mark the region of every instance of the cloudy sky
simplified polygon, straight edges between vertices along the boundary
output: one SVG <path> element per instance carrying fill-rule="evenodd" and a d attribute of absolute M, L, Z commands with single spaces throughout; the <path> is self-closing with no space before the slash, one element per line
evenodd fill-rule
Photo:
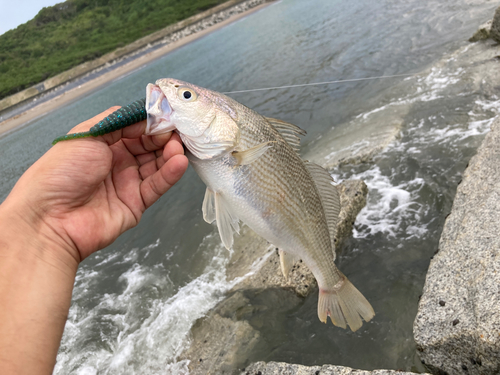
<path fill-rule="evenodd" d="M 15 27 L 26 22 L 33 18 L 44 7 L 51 6 L 66 1 L 64 0 L 0 0 L 0 35 L 11 29 L 17 28 Z"/>

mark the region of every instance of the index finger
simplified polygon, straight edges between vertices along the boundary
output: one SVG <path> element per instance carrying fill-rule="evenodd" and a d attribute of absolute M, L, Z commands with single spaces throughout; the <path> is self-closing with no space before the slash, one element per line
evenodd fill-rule
<path fill-rule="evenodd" d="M 139 155 L 149 153 L 149 152 L 158 150 L 164 147 L 170 139 L 172 135 L 172 131 L 164 134 L 149 136 L 143 135 L 137 138 L 132 139 L 128 139 L 124 137 L 122 140 L 129 152 L 134 155 Z"/>

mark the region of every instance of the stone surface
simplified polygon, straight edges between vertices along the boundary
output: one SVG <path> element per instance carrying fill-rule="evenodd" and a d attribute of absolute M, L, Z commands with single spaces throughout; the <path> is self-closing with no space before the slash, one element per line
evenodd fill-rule
<path fill-rule="evenodd" d="M 415 373 L 390 370 L 375 370 L 371 371 L 357 370 L 347 367 L 330 365 L 316 366 L 305 366 L 280 362 L 256 362 L 244 369 L 240 374 L 243 375 L 409 375 Z"/>
<path fill-rule="evenodd" d="M 500 372 L 500 178 L 500 118 L 497 119 L 476 154 L 471 160 L 461 183 L 458 187 L 451 213 L 445 223 L 439 246 L 439 251 L 431 261 L 414 326 L 414 335 L 420 357 L 426 366 L 434 372 L 440 374 L 495 374 Z"/>
<path fill-rule="evenodd" d="M 484 40 L 490 38 L 491 27 L 492 25 L 492 20 L 490 20 L 483 24 L 482 24 L 474 34 L 469 40 L 469 42 L 475 42 L 480 40 Z"/>
<path fill-rule="evenodd" d="M 188 366 L 191 375 L 201 374 L 205 375 L 212 374 L 232 374 L 235 367 L 245 356 L 245 352 L 251 349 L 258 342 L 259 334 L 247 321 L 237 321 L 229 318 L 223 317 L 217 313 L 212 313 L 209 317 L 199 321 L 193 327 L 191 332 L 193 344 L 180 358 L 181 361 L 186 358 L 191 360 Z"/>
<path fill-rule="evenodd" d="M 235 237 L 234 251 L 227 269 L 227 279 L 236 283 L 225 298 L 205 317 L 198 320 L 191 330 L 191 347 L 181 355 L 178 360 L 189 360 L 188 368 L 191 375 L 212 374 L 229 374 L 246 363 L 248 355 L 261 339 L 259 329 L 268 325 L 279 324 L 286 312 L 298 306 L 304 297 L 317 289 L 317 284 L 313 275 L 300 260 L 295 263 L 288 280 L 283 277 L 280 267 L 278 254 L 275 248 L 245 226 L 242 228 L 241 235 Z M 341 244 L 344 239 L 351 235 L 353 224 L 357 215 L 366 203 L 367 187 L 362 180 L 345 181 L 337 186 L 341 199 L 342 207 L 337 228 L 336 243 Z M 274 301 L 270 307 L 268 301 Z"/>
<path fill-rule="evenodd" d="M 492 23 L 491 27 L 490 36 L 492 38 L 498 42 L 500 42 L 500 7 L 498 7 L 495 13 Z"/>

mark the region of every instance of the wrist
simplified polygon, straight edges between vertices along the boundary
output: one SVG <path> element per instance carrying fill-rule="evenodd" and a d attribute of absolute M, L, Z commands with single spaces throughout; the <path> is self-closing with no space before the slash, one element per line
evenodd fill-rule
<path fill-rule="evenodd" d="M 31 217 L 35 213 L 17 210 L 8 201 L 0 206 L 0 307 L 0 373 L 33 374 L 48 374 L 52 372 L 71 301 L 71 296 L 78 263 L 58 242 L 53 240 L 44 225 Z"/>
<path fill-rule="evenodd" d="M 12 203 L 9 196 L 0 206 L 0 233 L 2 233 L 0 240 L 0 256 L 15 257 L 26 260 L 36 259 L 58 269 L 67 274 L 75 274 L 78 267 L 79 261 L 76 250 L 45 222 L 43 216 L 35 211 L 27 207 L 23 207 L 21 203 L 16 204 Z"/>

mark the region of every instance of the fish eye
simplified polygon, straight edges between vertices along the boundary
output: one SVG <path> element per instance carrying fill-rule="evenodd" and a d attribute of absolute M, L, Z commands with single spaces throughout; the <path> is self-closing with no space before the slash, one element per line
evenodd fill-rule
<path fill-rule="evenodd" d="M 186 102 L 189 102 L 194 101 L 197 99 L 197 95 L 195 91 L 189 88 L 185 87 L 182 87 L 178 89 L 178 94 L 179 98 Z"/>

